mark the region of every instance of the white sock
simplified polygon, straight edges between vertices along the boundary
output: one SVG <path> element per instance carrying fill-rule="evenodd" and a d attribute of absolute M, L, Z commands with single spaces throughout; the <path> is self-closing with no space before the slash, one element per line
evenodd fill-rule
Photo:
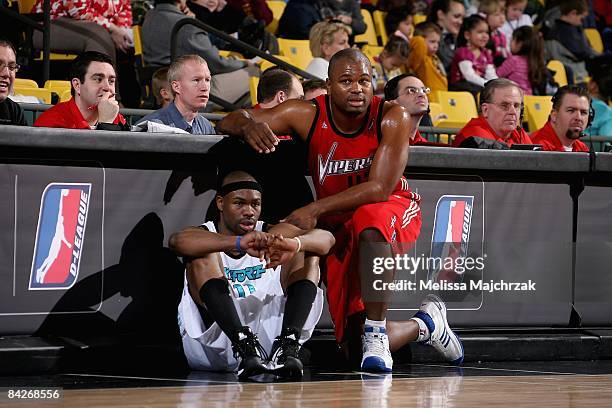
<path fill-rule="evenodd" d="M 365 322 L 365 326 L 373 327 L 384 328 L 386 329 L 386 319 L 380 321 L 376 320 L 370 320 L 366 318 Z"/>
<path fill-rule="evenodd" d="M 413 320 L 417 323 L 419 327 L 419 331 L 417 337 L 416 342 L 420 342 L 429 340 L 430 336 L 430 332 L 427 326 L 423 320 L 419 318 L 415 317 L 412 318 L 408 320 Z"/>

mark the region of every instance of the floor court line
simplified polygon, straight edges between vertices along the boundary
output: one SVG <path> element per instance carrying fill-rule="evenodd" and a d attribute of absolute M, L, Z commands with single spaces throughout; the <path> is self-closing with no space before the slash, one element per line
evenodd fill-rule
<path fill-rule="evenodd" d="M 95 374 L 73 373 L 68 373 L 60 375 L 64 376 L 91 377 L 118 379 L 148 380 L 157 381 L 164 381 L 189 382 L 193 382 L 206 384 L 210 384 L 215 383 L 215 385 L 235 384 L 237 381 L 204 380 L 194 379 L 175 378 L 153 377 L 127 376 L 117 375 Z"/>

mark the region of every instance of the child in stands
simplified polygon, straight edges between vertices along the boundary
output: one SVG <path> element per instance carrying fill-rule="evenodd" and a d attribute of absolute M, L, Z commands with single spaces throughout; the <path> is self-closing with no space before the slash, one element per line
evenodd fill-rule
<path fill-rule="evenodd" d="M 510 47 L 512 53 L 497 70 L 497 75 L 501 78 L 507 78 L 517 83 L 526 95 L 533 95 L 533 89 L 547 82 L 547 71 L 544 60 L 543 42 L 538 32 L 532 26 L 524 26 L 514 30 Z"/>
<path fill-rule="evenodd" d="M 457 49 L 451 65 L 451 74 L 449 84 L 449 90 L 454 91 L 468 91 L 475 95 L 483 89 L 485 83 L 489 80 L 497 78 L 493 62 L 493 57 L 491 51 L 485 47 L 489 39 L 489 28 L 485 19 L 478 15 L 472 15 L 464 20 L 457 41 Z"/>

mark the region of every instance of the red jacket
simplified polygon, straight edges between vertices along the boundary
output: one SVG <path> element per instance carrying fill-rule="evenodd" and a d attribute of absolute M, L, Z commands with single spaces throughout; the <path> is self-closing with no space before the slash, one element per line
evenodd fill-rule
<path fill-rule="evenodd" d="M 463 141 L 471 137 L 481 138 L 505 143 L 509 147 L 513 144 L 531 144 L 533 143 L 528 134 L 521 128 L 513 130 L 509 138 L 505 139 L 498 136 L 497 135 L 484 117 L 480 116 L 479 117 L 471 119 L 457 134 L 453 143 L 452 146 L 456 147 L 460 146 Z"/>
<path fill-rule="evenodd" d="M 70 129 L 91 129 L 90 125 L 83 117 L 77 106 L 73 96 L 69 101 L 60 103 L 42 113 L 35 122 L 33 126 L 37 127 L 67 128 Z M 125 125 L 127 120 L 119 113 L 113 122 L 113 124 L 118 124 Z"/>
<path fill-rule="evenodd" d="M 265 23 L 267 25 L 271 23 L 273 19 L 273 15 L 271 10 L 267 4 L 265 0 L 228 0 L 227 2 L 229 6 L 236 10 L 242 11 L 248 16 L 254 17 L 257 20 L 263 20 Z"/>
<path fill-rule="evenodd" d="M 562 144 L 550 122 L 548 121 L 542 128 L 532 133 L 531 139 L 534 143 L 542 145 L 542 149 L 546 151 L 565 151 Z M 572 152 L 589 152 L 589 149 L 586 144 L 579 140 L 575 140 L 572 145 Z"/>

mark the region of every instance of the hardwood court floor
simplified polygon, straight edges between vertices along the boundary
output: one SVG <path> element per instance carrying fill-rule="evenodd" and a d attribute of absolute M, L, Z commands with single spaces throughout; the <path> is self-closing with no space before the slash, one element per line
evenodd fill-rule
<path fill-rule="evenodd" d="M 334 407 L 536 407 L 612 407 L 612 361 L 592 362 L 541 362 L 468 364 L 461 369 L 437 365 L 415 364 L 396 368 L 393 375 L 366 375 L 356 372 L 339 372 L 311 369 L 305 381 L 296 383 L 237 383 L 232 375 L 193 372 L 186 376 L 172 378 L 91 374 L 65 374 L 40 378 L 0 378 L 0 386 L 5 387 L 12 382 L 19 386 L 58 386 L 64 387 L 62 398 L 58 403 L 25 402 L 12 403 L 4 397 L 0 398 L 0 406 L 29 407 L 56 406 L 86 408 L 109 407 L 313 407 L 321 408 Z"/>

